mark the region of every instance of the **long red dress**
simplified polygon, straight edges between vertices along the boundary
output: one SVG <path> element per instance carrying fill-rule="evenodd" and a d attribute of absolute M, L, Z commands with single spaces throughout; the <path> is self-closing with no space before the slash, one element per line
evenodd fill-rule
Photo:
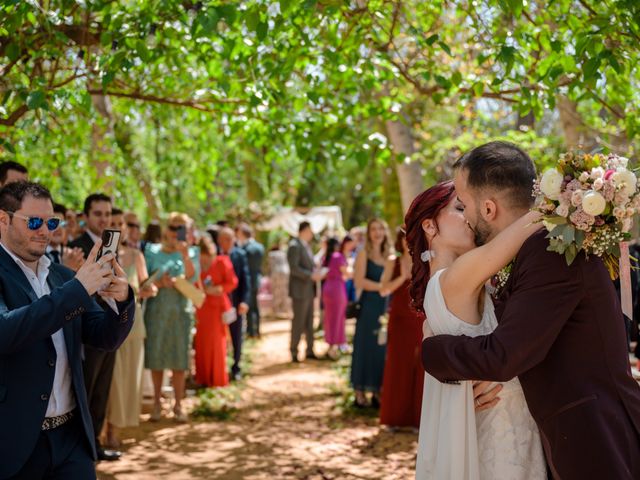
<path fill-rule="evenodd" d="M 227 345 L 226 325 L 222 321 L 222 313 L 232 307 L 228 294 L 237 287 L 238 281 L 229 257 L 219 254 L 213 261 L 209 269 L 201 273 L 203 284 L 208 277 L 212 286 L 222 286 L 224 291 L 221 296 L 207 295 L 202 307 L 196 310 L 197 326 L 194 342 L 195 346 L 196 380 L 198 384 L 214 387 L 226 386 L 229 382 L 228 371 L 226 367 Z"/>
<path fill-rule="evenodd" d="M 413 310 L 410 305 L 409 286 L 409 280 L 393 292 L 390 304 L 386 359 L 381 396 L 380 420 L 381 424 L 397 427 L 408 426 L 419 428 L 420 420 L 424 375 L 421 359 L 422 327 L 424 316 Z M 400 257 L 395 263 L 393 278 L 397 278 L 400 274 Z"/>

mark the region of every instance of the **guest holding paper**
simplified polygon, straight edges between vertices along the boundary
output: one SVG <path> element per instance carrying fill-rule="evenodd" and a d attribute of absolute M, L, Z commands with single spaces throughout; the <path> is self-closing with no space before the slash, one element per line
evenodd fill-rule
<path fill-rule="evenodd" d="M 185 373 L 189 367 L 190 332 L 193 322 L 193 306 L 190 300 L 175 288 L 176 277 L 183 276 L 192 283 L 197 280 L 199 273 L 198 249 L 189 249 L 186 240 L 186 231 L 190 219 L 186 214 L 174 212 L 169 215 L 167 227 L 164 231 L 161 244 L 149 244 L 144 252 L 148 270 L 156 277 L 155 284 L 159 290 L 158 295 L 148 300 L 145 313 L 146 338 L 145 343 L 145 367 L 151 369 L 154 388 L 154 404 L 151 420 L 156 422 L 162 416 L 161 391 L 164 369 L 172 369 L 172 382 L 175 394 L 175 403 L 173 409 L 174 419 L 179 422 L 187 422 L 187 415 L 183 412 L 181 403 L 185 393 Z"/>
<path fill-rule="evenodd" d="M 195 337 L 195 344 L 196 382 L 207 387 L 217 387 L 226 386 L 229 382 L 229 377 L 226 367 L 227 345 L 227 327 L 223 321 L 223 313 L 233 311 L 233 307 L 229 295 L 239 284 L 230 259 L 225 255 L 218 255 L 216 245 L 204 236 L 200 241 L 200 263 L 202 272 L 200 278 L 206 294 L 206 298 L 202 307 L 196 311 L 197 323 L 197 329 Z"/>

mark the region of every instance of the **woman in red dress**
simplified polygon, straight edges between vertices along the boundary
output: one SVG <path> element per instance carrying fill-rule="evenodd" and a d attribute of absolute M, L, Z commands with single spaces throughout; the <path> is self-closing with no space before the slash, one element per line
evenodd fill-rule
<path fill-rule="evenodd" d="M 420 420 L 424 375 L 421 359 L 422 327 L 424 316 L 412 309 L 409 293 L 409 285 L 412 263 L 403 231 L 399 229 L 397 234 L 396 251 L 403 253 L 398 257 L 392 256 L 387 260 L 381 282 L 381 295 L 392 294 L 390 306 L 387 342 L 387 351 L 381 396 L 380 423 L 392 427 L 419 427 Z"/>
<path fill-rule="evenodd" d="M 215 244 L 204 237 L 200 242 L 201 279 L 206 294 L 206 298 L 201 308 L 196 310 L 197 325 L 196 334 L 194 338 L 196 371 L 195 379 L 198 384 L 210 387 L 217 387 L 226 386 L 229 382 L 228 374 L 226 366 L 227 327 L 222 320 L 222 313 L 232 308 L 228 294 L 237 287 L 238 281 L 229 257 L 222 255 L 217 255 L 217 250 Z"/>

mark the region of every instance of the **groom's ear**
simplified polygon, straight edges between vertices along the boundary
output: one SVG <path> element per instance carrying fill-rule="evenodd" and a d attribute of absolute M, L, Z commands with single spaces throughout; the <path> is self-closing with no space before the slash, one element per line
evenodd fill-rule
<path fill-rule="evenodd" d="M 498 206 L 494 199 L 488 198 L 490 199 L 485 199 L 482 205 L 481 209 L 481 213 L 484 220 L 490 222 L 495 220 L 497 216 Z"/>

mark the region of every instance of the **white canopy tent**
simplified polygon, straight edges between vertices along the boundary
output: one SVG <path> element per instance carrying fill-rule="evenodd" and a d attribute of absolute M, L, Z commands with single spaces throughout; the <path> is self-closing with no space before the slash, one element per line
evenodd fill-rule
<path fill-rule="evenodd" d="M 316 235 L 326 230 L 329 234 L 333 234 L 344 231 L 340 206 L 322 206 L 311 208 L 302 212 L 291 207 L 283 207 L 270 219 L 257 226 L 258 230 L 267 231 L 278 229 L 282 229 L 292 236 L 297 235 L 300 222 L 307 220 L 311 225 L 312 230 Z"/>

